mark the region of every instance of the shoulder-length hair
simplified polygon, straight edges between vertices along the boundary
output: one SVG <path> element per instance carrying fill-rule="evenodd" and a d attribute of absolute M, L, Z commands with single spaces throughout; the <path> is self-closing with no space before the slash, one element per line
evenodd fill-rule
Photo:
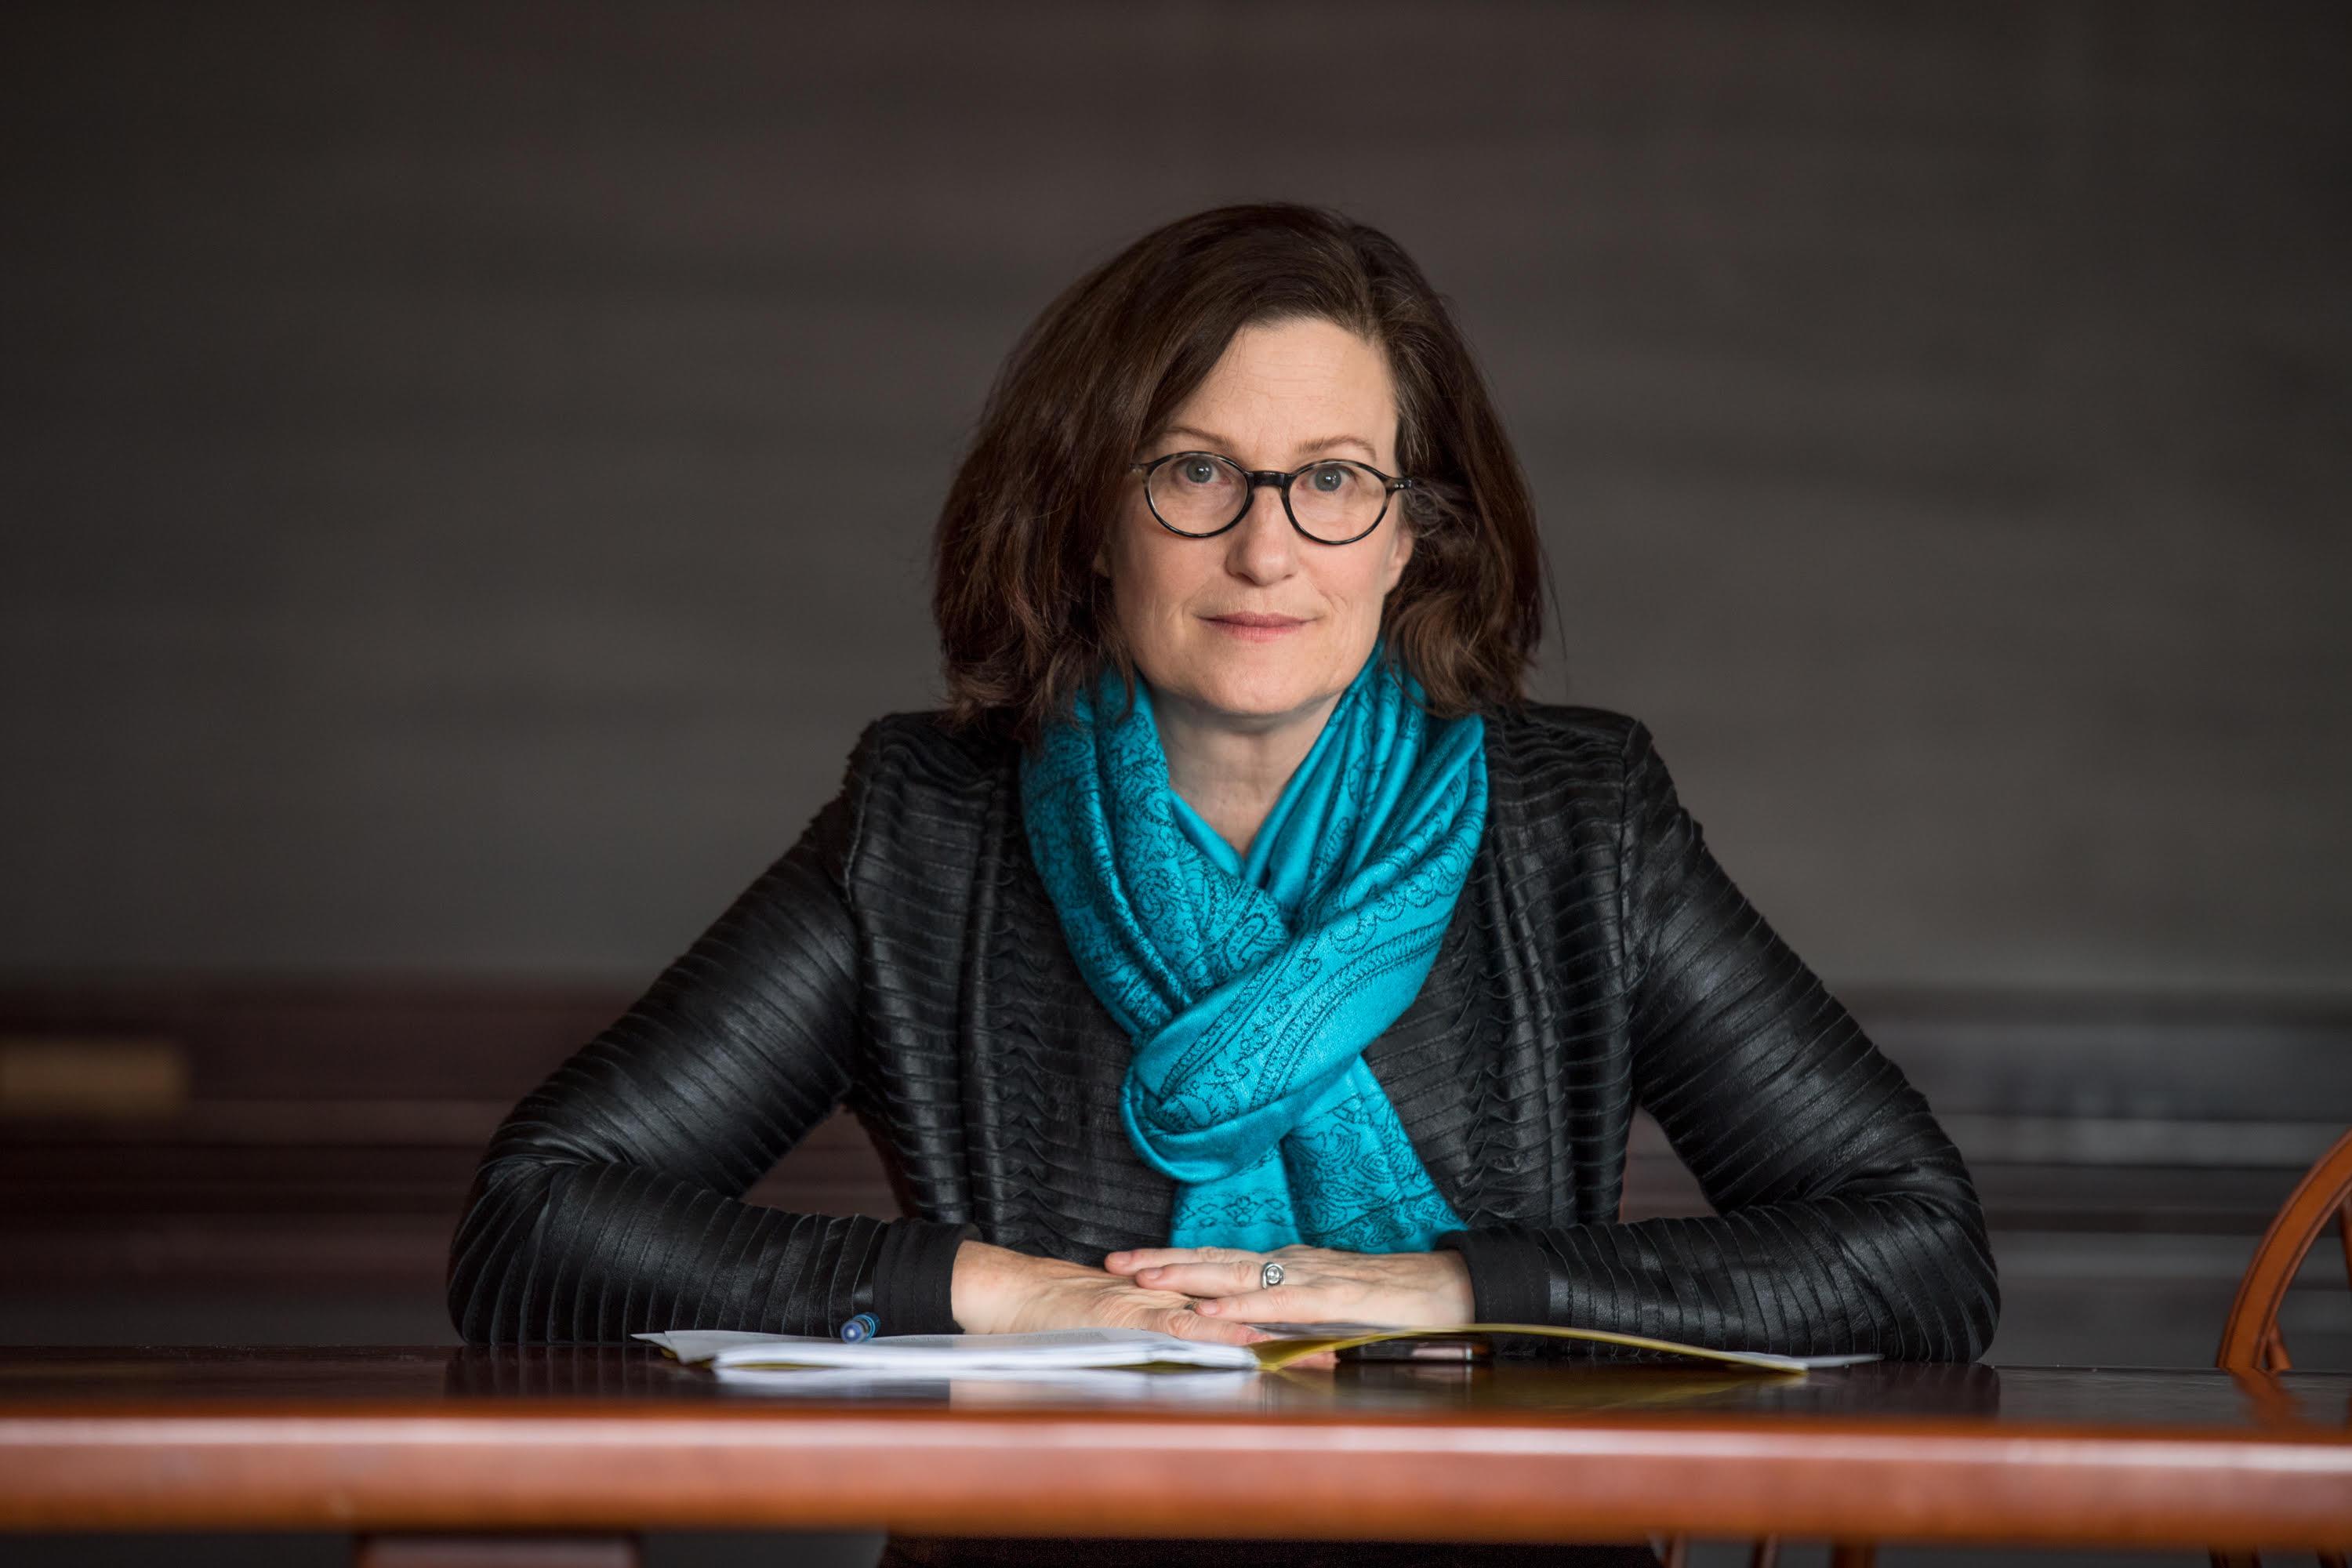
<path fill-rule="evenodd" d="M 952 723 L 994 730 L 1025 744 L 1068 710 L 1074 695 L 1113 666 L 1132 687 L 1136 668 L 1112 611 L 1109 581 L 1091 568 L 1131 464 L 1211 371 L 1240 329 L 1285 320 L 1321 317 L 1351 331 L 1384 352 L 1399 404 L 1399 465 L 1422 483 L 1402 493 L 1416 547 L 1383 608 L 1381 633 L 1392 658 L 1419 680 L 1436 716 L 1517 706 L 1542 630 L 1546 570 L 1529 488 L 1465 339 L 1421 269 L 1388 235 L 1328 210 L 1287 203 L 1210 209 L 1155 229 L 1067 288 L 1021 335 L 998 374 L 937 521 L 932 555 L 934 615 L 940 630 Z"/>

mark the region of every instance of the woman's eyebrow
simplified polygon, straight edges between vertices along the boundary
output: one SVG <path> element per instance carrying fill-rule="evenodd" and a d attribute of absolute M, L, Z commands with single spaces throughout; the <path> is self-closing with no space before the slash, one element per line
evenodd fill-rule
<path fill-rule="evenodd" d="M 1375 449 L 1370 442 L 1359 437 L 1349 435 L 1336 435 L 1298 443 L 1294 455 L 1302 456 L 1342 446 L 1353 446 L 1360 449 L 1369 462 L 1376 456 Z M 1196 439 L 1220 450 L 1228 450 L 1232 443 L 1227 437 L 1192 426 L 1179 425 L 1168 426 L 1152 444 L 1180 437 Z"/>

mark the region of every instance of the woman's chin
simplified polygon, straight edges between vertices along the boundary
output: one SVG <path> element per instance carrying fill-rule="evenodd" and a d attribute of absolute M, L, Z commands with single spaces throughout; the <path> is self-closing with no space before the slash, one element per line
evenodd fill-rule
<path fill-rule="evenodd" d="M 1355 668 L 1339 671 L 1319 626 L 1271 643 L 1230 638 L 1221 633 L 1168 649 L 1168 680 L 1152 679 L 1156 691 L 1172 690 L 1195 708 L 1242 724 L 1268 724 L 1309 710 L 1343 689 Z"/>
<path fill-rule="evenodd" d="M 1191 688 L 1194 701 L 1202 709 L 1227 719 L 1245 723 L 1278 721 L 1314 704 L 1323 695 L 1311 681 L 1293 677 L 1286 679 L 1266 679 L 1264 672 L 1249 672 L 1255 679 L 1219 678 L 1212 673 Z"/>

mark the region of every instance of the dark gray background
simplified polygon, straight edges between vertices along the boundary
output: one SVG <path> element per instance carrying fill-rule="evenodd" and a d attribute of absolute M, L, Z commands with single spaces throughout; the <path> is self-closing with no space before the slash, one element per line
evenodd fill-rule
<path fill-rule="evenodd" d="M 1394 233 L 1458 305 L 1533 477 L 1566 613 L 1538 691 L 1643 716 L 1733 876 L 1832 984 L 1863 993 L 2204 998 L 2312 998 L 2335 1017 L 2352 974 L 2352 9 L 2327 4 L 696 6 L 39 5 L 16 0 L 0 32 L 0 968 L 645 980 L 800 831 L 868 717 L 937 699 L 922 566 L 929 522 L 989 378 L 1017 331 L 1070 279 L 1156 223 L 1226 200 L 1327 201 Z M 2251 1164 L 2282 1194 L 2308 1152 L 2231 1152 L 2295 1114 L 2322 1140 L 2347 1108 L 2309 1097 L 2324 1048 L 2294 1033 L 2125 1033 L 1892 1034 L 1984 1173 L 2031 1186 L 2036 1138 L 2092 1144 L 2136 1129 L 2181 1158 L 2181 1192 Z M 2249 1236 L 2023 1229 L 2001 1237 L 2007 1359 L 2204 1359 Z M 280 1312 L 148 1289 L 134 1320 L 35 1299 L 9 1324 L 178 1340 L 430 1338 L 439 1302 L 425 1290 Z M 203 1542 L 27 1542 L 43 1562 L 181 1560 Z M 874 1543 L 759 1541 L 722 1558 L 870 1561 Z M 214 1542 L 238 1560 L 332 1561 L 341 1540 Z M 2103 1114 L 2067 1138 L 1979 1111 Z M 2058 1100 L 2011 1092 L 2046 1037 Z M 2200 1156 L 2177 1129 L 2244 1137 Z"/>
<path fill-rule="evenodd" d="M 1328 201 L 1395 234 L 1459 307 L 1535 481 L 1566 616 L 1538 690 L 1644 717 L 1732 875 L 1831 983 L 2340 991 L 2352 984 L 2352 14 L 2340 5 L 1969 5 L 449 7 L 12 5 L 0 27 L 6 244 L 0 283 L 0 963 L 646 977 L 799 832 L 867 717 L 937 700 L 922 563 L 929 523 L 990 375 L 1018 329 L 1075 275 L 1157 222 L 1235 198 Z"/>

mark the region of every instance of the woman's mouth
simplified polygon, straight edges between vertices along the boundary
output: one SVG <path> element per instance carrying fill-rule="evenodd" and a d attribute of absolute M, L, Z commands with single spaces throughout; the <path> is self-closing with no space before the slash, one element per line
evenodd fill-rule
<path fill-rule="evenodd" d="M 1209 617 L 1209 624 L 1242 641 L 1263 642 L 1275 640 L 1307 624 L 1302 617 L 1252 612 L 1236 612 L 1229 615 Z"/>

